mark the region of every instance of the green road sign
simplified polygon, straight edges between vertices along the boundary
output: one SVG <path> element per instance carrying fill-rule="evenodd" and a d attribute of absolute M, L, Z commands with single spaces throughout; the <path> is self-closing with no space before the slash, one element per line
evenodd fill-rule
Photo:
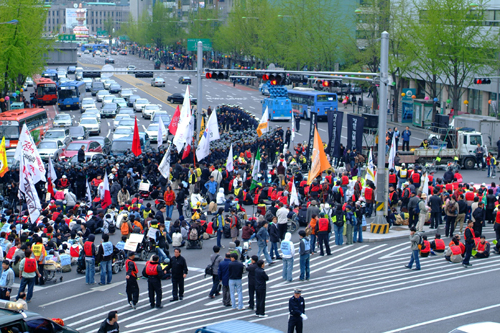
<path fill-rule="evenodd" d="M 105 30 L 97 30 L 97 35 L 108 35 L 108 32 Z"/>
<path fill-rule="evenodd" d="M 119 39 L 122 41 L 129 41 L 130 40 L 128 36 L 124 35 L 125 36 L 119 36 Z"/>
<path fill-rule="evenodd" d="M 63 34 L 58 36 L 58 39 L 62 41 L 75 41 L 76 39 L 76 35 L 74 34 Z"/>
<path fill-rule="evenodd" d="M 197 51 L 197 45 L 198 41 L 201 41 L 203 44 L 203 51 L 211 51 L 212 49 L 212 44 L 210 39 L 188 39 L 187 42 L 187 50 L 190 51 Z"/>

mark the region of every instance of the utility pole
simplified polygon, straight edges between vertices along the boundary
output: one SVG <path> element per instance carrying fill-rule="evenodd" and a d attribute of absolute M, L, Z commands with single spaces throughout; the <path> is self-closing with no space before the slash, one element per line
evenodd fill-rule
<path fill-rule="evenodd" d="M 200 41 L 198 41 L 197 46 L 197 82 L 198 86 L 197 109 L 197 125 L 196 123 L 197 129 L 197 137 L 199 137 L 201 128 L 202 110 L 202 98 L 203 100 L 202 90 L 203 58 L 203 43 Z"/>
<path fill-rule="evenodd" d="M 386 211 L 387 199 L 388 195 L 386 189 L 387 180 L 385 166 L 385 139 L 387 115 L 388 72 L 389 44 L 389 36 L 388 32 L 384 31 L 381 36 L 380 78 L 379 93 L 380 97 L 378 127 L 378 150 L 376 196 L 376 214 L 374 222 L 372 224 L 371 231 L 377 233 L 388 233 L 388 225 L 384 214 Z M 383 226 L 373 226 L 376 225 L 385 225 Z"/>

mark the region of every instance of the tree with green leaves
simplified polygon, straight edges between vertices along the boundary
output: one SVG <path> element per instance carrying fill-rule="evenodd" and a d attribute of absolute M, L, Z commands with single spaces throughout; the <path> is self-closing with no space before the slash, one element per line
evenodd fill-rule
<path fill-rule="evenodd" d="M 13 20 L 19 21 L 16 25 L 6 24 L 0 24 L 0 72 L 5 73 L 0 78 L 0 87 L 4 92 L 13 90 L 23 84 L 26 77 L 31 76 L 42 71 L 46 63 L 47 48 L 49 50 L 53 41 L 42 38 L 47 13 L 45 8 L 41 5 L 39 0 L 4 0 L 0 12 L 0 22 L 7 22 Z"/>

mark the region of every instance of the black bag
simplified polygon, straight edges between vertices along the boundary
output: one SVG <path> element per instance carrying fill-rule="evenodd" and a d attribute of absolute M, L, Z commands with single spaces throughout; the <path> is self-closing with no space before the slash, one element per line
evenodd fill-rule
<path fill-rule="evenodd" d="M 213 275 L 213 266 L 215 262 L 219 256 L 218 254 L 214 259 L 212 263 L 208 265 L 207 266 L 205 269 L 205 275 Z"/>
<path fill-rule="evenodd" d="M 421 236 L 423 235 L 418 235 L 420 236 L 419 241 L 418 243 L 419 247 L 420 250 L 424 250 L 426 248 L 423 237 Z"/>
<path fill-rule="evenodd" d="M 231 231 L 229 223 L 226 223 L 223 228 L 223 234 L 225 238 L 231 238 Z"/>

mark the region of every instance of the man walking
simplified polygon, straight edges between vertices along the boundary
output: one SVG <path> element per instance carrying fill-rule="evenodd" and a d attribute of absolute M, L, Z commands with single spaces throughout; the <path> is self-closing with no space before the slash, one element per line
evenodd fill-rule
<path fill-rule="evenodd" d="M 310 265 L 309 267 L 310 259 L 310 240 L 306 236 L 305 230 L 299 230 L 300 242 L 299 248 L 300 264 L 300 273 L 299 280 L 304 282 L 304 276 L 308 282 L 310 275 Z"/>
<path fill-rule="evenodd" d="M 441 222 L 441 218 L 442 202 L 441 197 L 437 194 L 439 193 L 439 189 L 438 188 L 434 188 L 433 192 L 434 192 L 429 199 L 429 204 L 431 211 L 431 224 L 430 228 L 433 229 L 438 229 Z"/>
<path fill-rule="evenodd" d="M 128 252 L 128 258 L 125 262 L 126 278 L 126 290 L 127 298 L 128 302 L 133 309 L 135 309 L 138 302 L 139 296 L 139 288 L 137 280 L 138 268 L 134 261 L 135 257 L 135 252 Z"/>
<path fill-rule="evenodd" d="M 251 258 L 251 264 L 247 266 L 246 270 L 248 273 L 248 283 L 249 301 L 247 309 L 253 310 L 255 305 L 254 303 L 255 297 L 255 272 L 257 268 L 257 263 L 259 260 L 257 256 L 253 255 Z"/>
<path fill-rule="evenodd" d="M 173 298 L 169 301 L 171 302 L 179 300 L 183 300 L 184 292 L 184 279 L 186 278 L 188 271 L 188 267 L 185 258 L 181 256 L 181 249 L 177 247 L 174 251 L 174 256 L 170 260 L 169 266 L 170 266 L 172 275 L 171 279 L 172 283 L 172 296 Z"/>
<path fill-rule="evenodd" d="M 243 305 L 242 284 L 243 264 L 238 259 L 238 253 L 231 253 L 230 258 L 231 261 L 228 266 L 229 272 L 229 284 L 231 301 L 233 309 L 243 310 Z M 234 294 L 236 290 L 238 297 L 238 304 L 236 308 L 236 302 Z"/>
<path fill-rule="evenodd" d="M 142 273 L 143 276 L 148 278 L 148 288 L 150 305 L 152 309 L 156 307 L 159 309 L 163 308 L 162 303 L 162 295 L 161 278 L 163 274 L 166 274 L 166 271 L 163 271 L 159 262 L 159 256 L 154 254 L 151 261 L 147 261 Z M 155 294 L 156 296 L 156 302 L 155 299 Z"/>
<path fill-rule="evenodd" d="M 35 276 L 41 277 L 41 276 L 38 270 L 38 265 L 36 259 L 32 257 L 32 252 L 29 247 L 25 252 L 26 257 L 21 260 L 19 267 L 19 276 L 21 280 L 19 289 L 16 301 L 20 298 L 20 293 L 25 291 L 26 286 L 28 286 L 27 298 L 26 300 L 28 304 L 30 302 L 33 295 L 33 291 L 35 282 Z"/>
<path fill-rule="evenodd" d="M 99 247 L 98 252 L 98 260 L 100 263 L 100 278 L 101 280 L 99 284 L 100 285 L 110 284 L 112 279 L 112 257 L 114 246 L 109 240 L 109 234 L 104 234 L 102 237 L 102 243 Z"/>
<path fill-rule="evenodd" d="M 318 238 L 318 242 L 320 247 L 320 255 L 324 257 L 324 252 L 323 245 L 325 246 L 326 254 L 331 256 L 331 252 L 329 244 L 329 239 L 328 235 L 330 235 L 332 231 L 331 228 L 330 217 L 325 213 L 324 213 L 322 218 L 320 218 L 318 222 L 316 224 L 316 234 Z"/>
<path fill-rule="evenodd" d="M 259 245 L 258 255 L 256 256 L 260 257 L 261 253 L 263 253 L 266 260 L 269 265 L 273 264 L 273 262 L 268 252 L 268 248 L 267 245 L 269 241 L 269 234 L 267 229 L 268 225 L 268 221 L 264 221 L 263 224 L 257 233 L 258 247 Z"/>
<path fill-rule="evenodd" d="M 284 280 L 288 282 L 292 282 L 293 264 L 295 251 L 294 246 L 292 241 L 291 243 L 291 233 L 287 232 L 284 239 L 281 243 L 281 250 L 282 254 L 283 266 L 282 276 Z"/>
<path fill-rule="evenodd" d="M 269 316 L 265 314 L 265 307 L 266 287 L 266 283 L 269 279 L 268 275 L 264 270 L 264 260 L 260 260 L 255 264 L 258 266 L 255 271 L 255 282 L 256 298 L 257 302 L 256 307 L 256 316 L 261 318 L 265 318 Z"/>
<path fill-rule="evenodd" d="M 470 264 L 470 259 L 472 252 L 473 247 L 474 249 L 475 243 L 474 239 L 475 237 L 475 233 L 473 229 L 474 222 L 471 221 L 473 220 L 469 220 L 468 225 L 466 229 L 464 234 L 465 242 L 465 254 L 464 258 L 462 262 L 462 266 L 465 268 L 469 267 L 467 266 L 472 266 L 472 264 Z"/>
<path fill-rule="evenodd" d="M 218 273 L 219 267 L 219 265 L 223 259 L 219 254 L 220 250 L 219 246 L 214 246 L 213 249 L 214 253 L 211 255 L 210 259 L 212 275 L 212 281 L 213 283 L 212 288 L 209 294 L 209 298 L 214 298 L 219 295 L 219 289 L 218 289 L 220 281 Z"/>
<path fill-rule="evenodd" d="M 95 270 L 95 257 L 96 253 L 94 244 L 95 236 L 94 234 L 90 234 L 87 240 L 84 244 L 84 249 L 86 269 L 86 284 L 91 285 L 95 284 L 94 280 Z"/>
<path fill-rule="evenodd" d="M 204 185 L 207 190 L 208 195 L 209 199 L 209 202 L 216 201 L 216 194 L 218 185 L 213 176 L 211 176 L 209 181 Z"/>
<path fill-rule="evenodd" d="M 280 208 L 279 208 L 276 213 L 277 221 L 277 225 L 279 233 L 279 236 L 280 240 L 283 240 L 285 236 L 286 230 L 287 232 L 288 218 L 289 210 L 285 207 L 284 206 L 282 202 L 277 203 Z"/>
<path fill-rule="evenodd" d="M 408 265 L 405 265 L 406 268 L 411 269 L 412 269 L 413 264 L 413 262 L 415 262 L 417 267 L 412 270 L 421 270 L 420 269 L 419 254 L 419 250 L 418 246 L 420 239 L 420 234 L 417 234 L 416 231 L 415 227 L 411 227 L 410 230 L 410 235 L 411 249 L 412 253 L 410 261 Z"/>
<path fill-rule="evenodd" d="M 305 301 L 301 294 L 302 293 L 301 289 L 296 288 L 294 291 L 294 295 L 289 299 L 289 312 L 288 329 L 288 333 L 303 333 L 303 320 L 308 318 L 305 314 Z"/>
<path fill-rule="evenodd" d="M 230 257 L 230 253 L 226 253 L 225 255 L 225 259 L 219 264 L 218 273 L 219 279 L 222 283 L 223 303 L 223 305 L 227 307 L 232 305 L 231 304 L 231 299 L 229 291 L 229 264 L 231 261 Z"/>

